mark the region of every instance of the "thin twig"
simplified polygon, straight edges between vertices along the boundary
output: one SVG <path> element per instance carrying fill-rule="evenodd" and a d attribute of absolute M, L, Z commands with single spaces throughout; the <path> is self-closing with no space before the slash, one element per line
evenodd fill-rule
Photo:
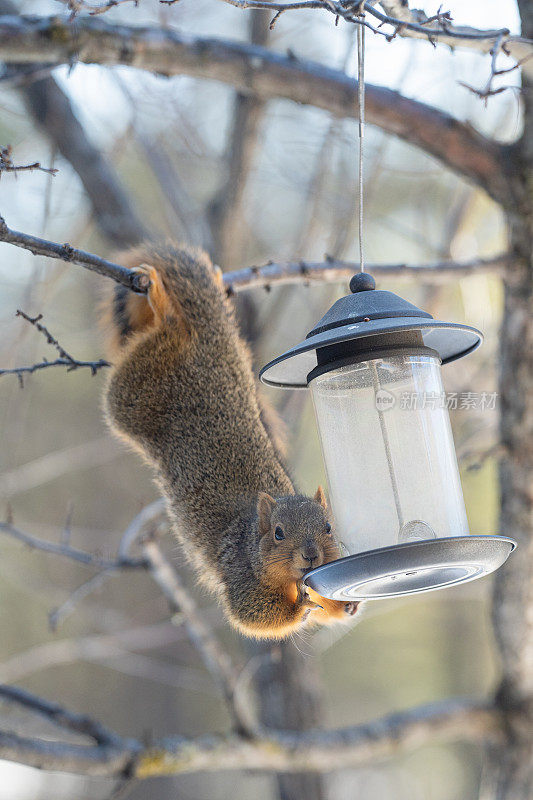
<path fill-rule="evenodd" d="M 61 2 L 71 11 L 71 19 L 73 19 L 79 12 L 84 11 L 88 12 L 91 16 L 102 14 L 116 7 L 128 2 L 133 2 L 134 6 L 137 7 L 140 0 L 107 0 L 101 3 L 93 3 L 86 0 L 58 0 Z"/>
<path fill-rule="evenodd" d="M 49 613 L 49 625 L 54 632 L 65 618 L 75 611 L 76 606 L 94 591 L 100 588 L 109 578 L 118 574 L 122 568 L 122 564 L 131 562 L 130 550 L 134 543 L 147 534 L 154 536 L 161 535 L 167 530 L 169 524 L 164 500 L 160 498 L 147 506 L 140 512 L 130 524 L 121 538 L 117 552 L 117 561 L 115 566 L 103 569 L 75 589 L 63 603 Z M 144 565 L 149 567 L 147 560 Z"/>
<path fill-rule="evenodd" d="M 40 539 L 18 529 L 10 522 L 0 522 L 0 531 L 33 549 L 64 557 L 77 562 L 102 570 L 112 570 L 119 569 L 124 570 L 147 569 L 149 565 L 146 559 L 140 558 L 125 558 L 107 559 L 72 547 L 64 543 L 56 543 Z"/>
<path fill-rule="evenodd" d="M 12 159 L 12 149 L 11 145 L 0 147 L 0 178 L 3 171 L 4 172 L 11 172 L 15 173 L 25 171 L 32 171 L 36 170 L 44 172 L 54 176 L 59 170 L 55 168 L 48 168 L 42 167 L 40 163 L 36 162 L 24 165 L 16 165 Z"/>
<path fill-rule="evenodd" d="M 16 313 L 16 316 L 20 316 L 36 328 L 45 338 L 48 344 L 54 347 L 59 352 L 59 358 L 52 361 L 44 360 L 29 366 L 25 366 L 6 369 L 0 369 L 0 376 L 10 374 L 17 375 L 21 386 L 23 386 L 23 374 L 32 374 L 37 371 L 52 367 L 66 367 L 67 372 L 73 371 L 82 368 L 89 368 L 94 376 L 101 368 L 110 366 L 110 363 L 102 359 L 95 361 L 81 361 L 73 357 L 62 347 L 58 341 L 40 321 L 43 317 L 41 313 L 35 317 L 31 317 L 19 309 Z"/>
<path fill-rule="evenodd" d="M 94 575 L 75 589 L 61 605 L 49 612 L 48 618 L 50 630 L 54 633 L 69 615 L 73 613 L 77 605 L 84 600 L 93 592 L 100 588 L 105 581 L 110 577 L 117 574 L 122 567 L 111 568 L 103 569 Z"/>
<path fill-rule="evenodd" d="M 168 528 L 169 523 L 166 511 L 166 505 L 163 498 L 159 498 L 144 508 L 132 521 L 122 536 L 118 547 L 117 554 L 119 558 L 126 559 L 130 558 L 130 551 L 134 543 L 140 540 L 143 535 L 149 531 L 152 535 L 159 535 L 163 532 L 160 527 Z"/>
<path fill-rule="evenodd" d="M 85 715 L 77 714 L 66 710 L 58 704 L 43 699 L 21 688 L 4 685 L 0 685 L 0 699 L 5 702 L 24 707 L 61 727 L 77 733 L 85 735 L 93 739 L 100 744 L 118 744 L 121 740 L 116 734 L 106 728 L 98 722 Z"/>

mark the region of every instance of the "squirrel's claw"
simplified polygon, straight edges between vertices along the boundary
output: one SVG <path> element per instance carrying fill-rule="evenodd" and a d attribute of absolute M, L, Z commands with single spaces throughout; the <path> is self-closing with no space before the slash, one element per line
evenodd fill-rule
<path fill-rule="evenodd" d="M 344 609 L 345 613 L 349 615 L 350 616 L 354 616 L 357 611 L 359 604 L 359 602 L 347 602 L 345 605 Z"/>
<path fill-rule="evenodd" d="M 297 587 L 297 596 L 296 601 L 298 605 L 310 611 L 318 609 L 323 609 L 323 607 L 318 604 L 311 599 L 307 593 L 307 589 L 304 585 L 300 583 Z"/>

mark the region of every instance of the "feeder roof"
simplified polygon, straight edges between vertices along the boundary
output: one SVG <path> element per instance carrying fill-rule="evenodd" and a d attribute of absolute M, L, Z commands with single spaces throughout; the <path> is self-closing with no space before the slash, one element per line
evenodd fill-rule
<path fill-rule="evenodd" d="M 263 382 L 270 385 L 287 388 L 307 388 L 307 376 L 318 365 L 317 352 L 331 346 L 353 341 L 359 351 L 368 343 L 368 351 L 373 349 L 372 337 L 379 336 L 379 348 L 390 338 L 390 347 L 393 348 L 398 334 L 419 331 L 425 346 L 437 352 L 443 364 L 465 356 L 477 348 L 483 340 L 481 332 L 474 328 L 463 324 L 436 321 L 431 315 L 391 292 L 373 289 L 375 285 L 371 276 L 361 273 L 352 278 L 350 285 L 353 293 L 337 300 L 309 333 L 304 341 L 294 346 L 273 360 L 261 370 L 260 377 Z"/>

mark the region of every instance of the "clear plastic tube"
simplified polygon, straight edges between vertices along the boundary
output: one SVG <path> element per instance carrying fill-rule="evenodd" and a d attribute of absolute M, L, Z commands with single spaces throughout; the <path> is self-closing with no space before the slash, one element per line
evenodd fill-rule
<path fill-rule="evenodd" d="M 441 380 L 439 359 L 431 354 L 397 353 L 341 367 L 316 377 L 310 383 L 324 457 L 338 537 L 348 555 L 404 542 L 469 534 L 468 526 L 446 401 Z"/>

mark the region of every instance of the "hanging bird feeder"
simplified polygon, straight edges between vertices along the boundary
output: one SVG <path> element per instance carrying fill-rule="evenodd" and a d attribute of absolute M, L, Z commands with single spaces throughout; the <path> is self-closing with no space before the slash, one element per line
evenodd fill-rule
<path fill-rule="evenodd" d="M 479 347 L 483 334 L 468 325 L 442 322 L 391 292 L 376 290 L 373 277 L 363 272 L 350 279 L 351 294 L 337 301 L 302 342 L 272 361 L 261 370 L 261 381 L 274 387 L 311 388 L 339 541 L 344 557 L 310 571 L 303 581 L 320 595 L 338 600 L 360 600 L 401 596 L 456 585 L 488 574 L 503 564 L 517 543 L 505 536 L 470 535 L 439 366 L 462 357 Z"/>

